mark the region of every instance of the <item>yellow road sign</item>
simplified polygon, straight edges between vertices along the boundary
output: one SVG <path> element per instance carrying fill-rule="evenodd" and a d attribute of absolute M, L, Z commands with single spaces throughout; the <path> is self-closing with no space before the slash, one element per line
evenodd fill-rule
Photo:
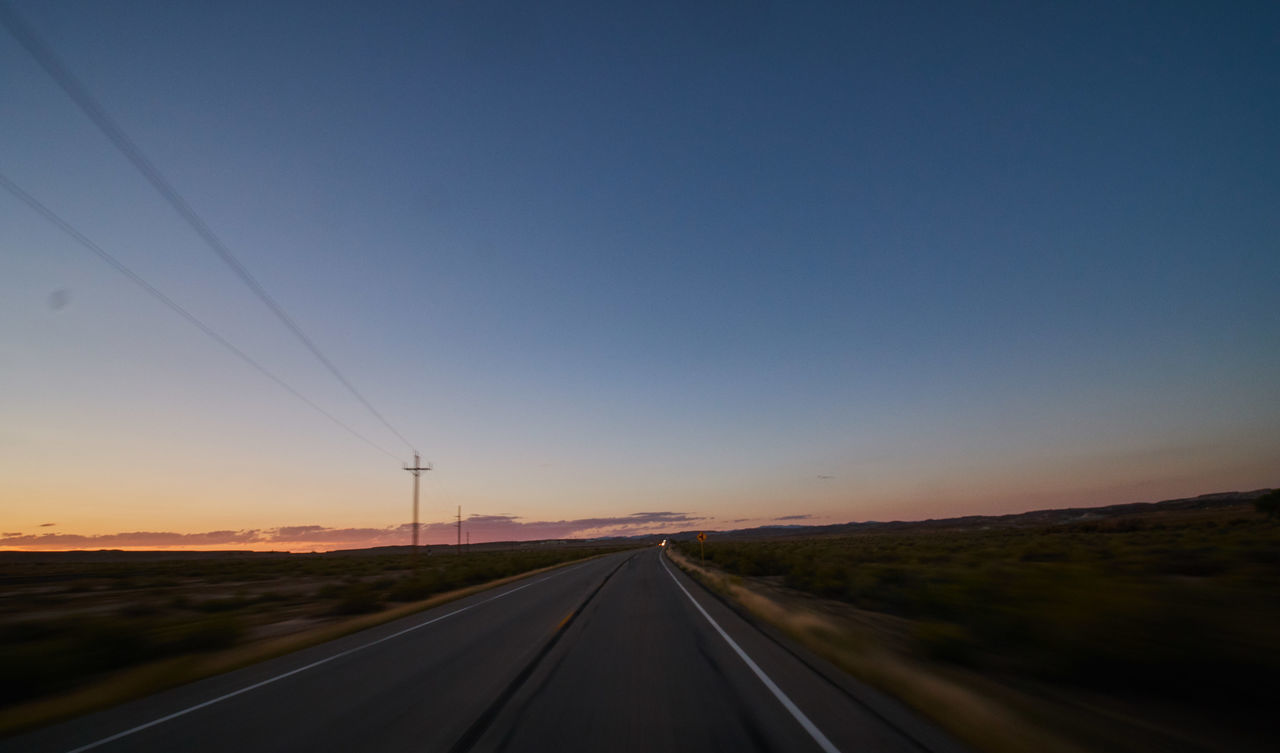
<path fill-rule="evenodd" d="M 697 536 L 697 540 L 701 541 L 699 542 L 704 542 L 706 539 L 706 534 L 702 532 L 700 532 Z"/>

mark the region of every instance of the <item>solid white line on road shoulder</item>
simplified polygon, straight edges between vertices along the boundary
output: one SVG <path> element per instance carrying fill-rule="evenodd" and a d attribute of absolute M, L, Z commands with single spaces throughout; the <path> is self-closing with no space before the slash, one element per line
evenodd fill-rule
<path fill-rule="evenodd" d="M 719 625 L 679 581 L 672 572 L 659 551 L 659 558 L 663 568 L 678 587 L 719 634 L 762 682 L 782 705 L 808 733 L 825 753 L 840 753 L 839 750 L 772 680 Z"/>
<path fill-rule="evenodd" d="M 487 599 L 469 605 L 359 646 L 352 648 L 292 670 L 201 703 L 189 707 L 68 751 L 68 753 L 80 753 L 103 745 L 250 691 L 254 690 L 403 635 L 477 607 L 497 600 L 524 589 L 544 582 L 586 564 L 582 563 L 567 568 L 539 580 L 525 584 Z"/>

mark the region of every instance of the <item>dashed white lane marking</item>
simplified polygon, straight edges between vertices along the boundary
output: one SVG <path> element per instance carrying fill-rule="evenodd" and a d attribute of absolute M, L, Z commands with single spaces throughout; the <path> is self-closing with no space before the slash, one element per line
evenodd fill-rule
<path fill-rule="evenodd" d="M 774 682 L 719 625 L 679 581 L 669 568 L 659 552 L 659 558 L 663 568 L 678 587 L 719 634 L 762 682 L 774 696 L 805 730 L 825 753 L 841 753 L 838 749 Z"/>

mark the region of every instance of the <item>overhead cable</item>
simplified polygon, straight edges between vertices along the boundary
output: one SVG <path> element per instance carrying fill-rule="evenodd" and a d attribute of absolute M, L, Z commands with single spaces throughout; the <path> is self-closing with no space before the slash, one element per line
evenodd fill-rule
<path fill-rule="evenodd" d="M 340 427 L 372 447 L 389 456 L 398 459 L 397 455 L 373 441 L 318 405 L 210 327 L 180 304 L 171 299 L 42 203 L 13 182 L 4 173 L 0 171 L 0 185 L 80 244 L 91 251 L 117 271 L 199 329 L 206 335 L 230 351 L 242 360 Z"/>
<path fill-rule="evenodd" d="M 416 451 L 416 447 L 399 431 L 367 400 L 253 276 L 132 140 L 61 61 L 49 46 L 36 35 L 33 30 L 4 0 L 0 0 L 0 21 L 75 103 L 124 155 L 192 228 L 195 232 L 267 306 L 277 317 L 364 407 L 411 450 Z"/>

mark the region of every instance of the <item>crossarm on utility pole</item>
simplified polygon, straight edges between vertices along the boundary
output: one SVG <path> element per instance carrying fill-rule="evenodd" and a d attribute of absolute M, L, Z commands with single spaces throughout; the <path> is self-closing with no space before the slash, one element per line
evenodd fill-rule
<path fill-rule="evenodd" d="M 419 454 L 415 451 L 413 468 L 405 465 L 404 469 L 412 473 L 414 478 L 413 487 L 413 516 L 412 539 L 412 552 L 416 559 L 419 545 L 419 478 L 421 472 L 433 470 L 431 464 L 423 466 L 420 460 Z"/>

